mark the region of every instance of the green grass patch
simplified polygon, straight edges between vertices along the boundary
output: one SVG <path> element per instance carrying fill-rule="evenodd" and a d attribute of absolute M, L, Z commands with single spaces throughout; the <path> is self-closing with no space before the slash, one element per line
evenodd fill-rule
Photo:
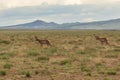
<path fill-rule="evenodd" d="M 11 64 L 7 64 L 7 63 L 2 66 L 6 69 L 9 69 L 14 66 Z"/>
<path fill-rule="evenodd" d="M 6 75 L 6 71 L 4 70 L 0 70 L 0 76 L 5 76 Z"/>
<path fill-rule="evenodd" d="M 109 75 L 116 75 L 117 73 L 117 71 L 113 69 L 109 69 L 105 72 Z"/>
<path fill-rule="evenodd" d="M 81 66 L 81 71 L 84 72 L 90 72 L 91 70 L 88 66 L 84 65 Z"/>
<path fill-rule="evenodd" d="M 71 61 L 68 59 L 66 59 L 61 61 L 60 60 L 59 65 L 66 65 L 71 64 Z"/>
<path fill-rule="evenodd" d="M 29 52 L 28 50 L 27 56 L 32 57 L 38 56 L 39 54 L 39 52 L 35 50 L 30 50 Z"/>
<path fill-rule="evenodd" d="M 37 57 L 35 60 L 39 62 L 44 61 L 49 61 L 49 57 L 43 56 L 39 56 L 41 57 Z"/>
<path fill-rule="evenodd" d="M 10 59 L 8 58 L 13 57 L 17 54 L 13 52 L 2 52 L 4 53 L 0 53 L 0 59 Z"/>
<path fill-rule="evenodd" d="M 85 51 L 78 51 L 75 53 L 79 54 L 83 54 L 81 55 L 86 54 Z"/>
<path fill-rule="evenodd" d="M 7 40 L 0 40 L 0 44 L 10 44 L 11 42 Z"/>
<path fill-rule="evenodd" d="M 30 78 L 31 76 L 31 74 L 28 70 L 25 74 L 26 77 Z"/>

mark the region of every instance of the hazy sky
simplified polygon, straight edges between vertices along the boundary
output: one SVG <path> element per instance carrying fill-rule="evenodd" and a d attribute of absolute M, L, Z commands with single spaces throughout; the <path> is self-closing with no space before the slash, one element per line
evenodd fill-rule
<path fill-rule="evenodd" d="M 116 18 L 120 18 L 120 9 L 119 4 L 120 6 L 120 0 L 0 0 L 0 26 L 6 25 L 10 25 L 15 24 L 29 22 L 37 19 L 44 20 L 49 22 L 53 21 L 54 22 L 60 23 L 69 22 L 86 22 L 95 21 L 111 19 Z"/>

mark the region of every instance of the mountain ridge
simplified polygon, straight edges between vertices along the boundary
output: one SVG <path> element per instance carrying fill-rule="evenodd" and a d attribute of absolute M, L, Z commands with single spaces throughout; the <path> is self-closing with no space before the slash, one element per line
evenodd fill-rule
<path fill-rule="evenodd" d="M 120 18 L 116 19 L 114 19 L 101 21 L 87 22 L 80 23 L 82 22 L 65 23 L 60 24 L 53 22 L 48 22 L 41 20 L 35 20 L 35 21 L 22 24 L 8 26 L 0 27 L 0 29 L 119 29 L 120 31 Z"/>

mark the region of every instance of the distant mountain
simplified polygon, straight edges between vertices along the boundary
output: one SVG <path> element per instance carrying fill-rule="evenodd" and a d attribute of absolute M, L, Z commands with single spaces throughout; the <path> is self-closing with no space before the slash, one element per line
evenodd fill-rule
<path fill-rule="evenodd" d="M 15 25 L 7 26 L 2 27 L 2 29 L 52 29 L 57 27 L 59 25 L 57 23 L 51 22 L 50 23 L 40 20 L 35 20 L 35 21 L 27 23 Z"/>
<path fill-rule="evenodd" d="M 99 21 L 94 22 L 82 23 L 78 22 L 74 23 L 65 23 L 61 25 L 63 26 L 67 29 L 117 29 L 118 30 L 119 29 L 120 31 L 120 19 L 111 19 L 113 20 Z"/>
<path fill-rule="evenodd" d="M 120 31 L 120 19 L 112 19 L 114 20 L 100 21 L 92 22 L 82 23 L 78 22 L 72 23 L 67 23 L 59 24 L 52 22 L 46 22 L 41 20 L 37 20 L 29 23 L 21 24 L 9 26 L 0 27 L 0 29 L 111 29 L 118 30 L 119 29 Z"/>

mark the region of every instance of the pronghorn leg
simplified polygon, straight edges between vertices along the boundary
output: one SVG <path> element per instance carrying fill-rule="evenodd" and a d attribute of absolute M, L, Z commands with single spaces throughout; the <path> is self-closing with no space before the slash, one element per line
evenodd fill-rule
<path fill-rule="evenodd" d="M 40 45 L 43 46 L 43 44 Z"/>
<path fill-rule="evenodd" d="M 110 42 L 106 41 L 106 44 L 109 45 L 109 43 Z"/>
<path fill-rule="evenodd" d="M 49 42 L 49 46 L 53 46 L 50 44 Z"/>
<path fill-rule="evenodd" d="M 101 41 L 101 45 L 103 45 L 105 43 Z"/>
<path fill-rule="evenodd" d="M 49 44 L 48 42 L 47 46 L 51 46 L 50 42 Z"/>

